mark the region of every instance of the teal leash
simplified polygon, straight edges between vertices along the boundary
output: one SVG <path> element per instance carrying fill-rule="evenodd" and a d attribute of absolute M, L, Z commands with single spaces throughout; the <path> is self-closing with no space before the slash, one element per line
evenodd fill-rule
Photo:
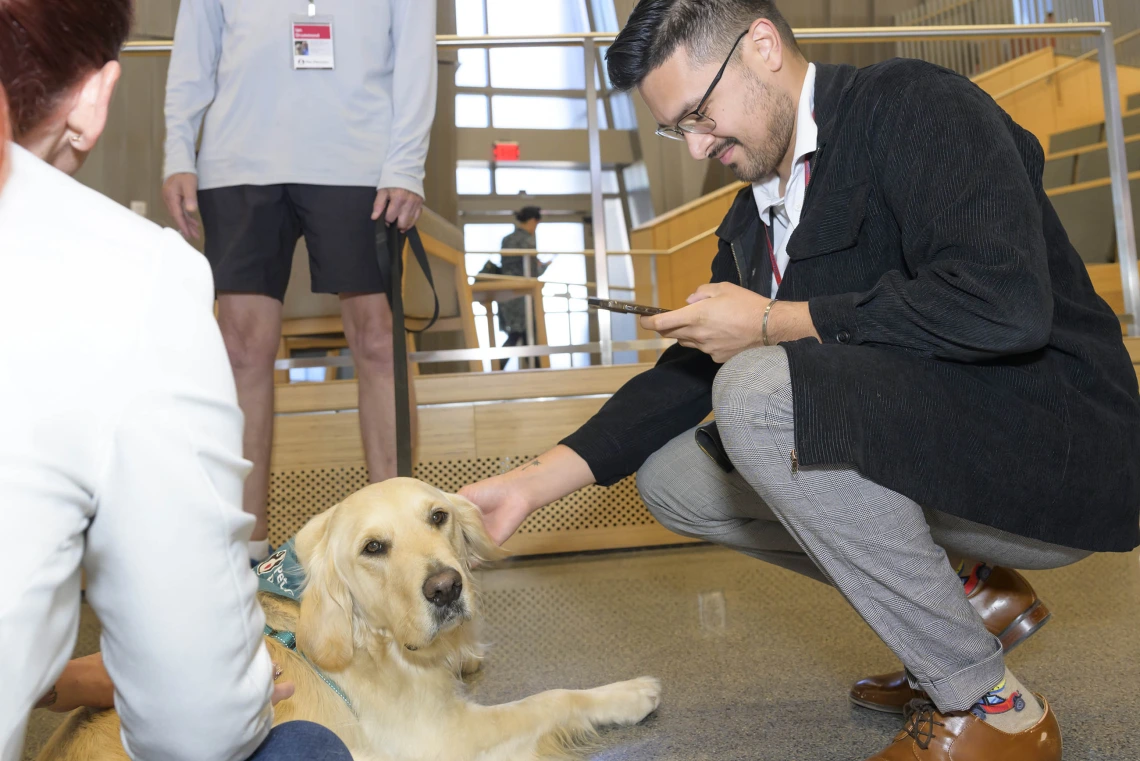
<path fill-rule="evenodd" d="M 354 709 L 351 702 L 338 686 L 326 675 L 302 652 L 297 649 L 296 635 L 292 632 L 280 631 L 274 629 L 266 624 L 262 633 L 266 636 L 272 638 L 291 651 L 298 652 L 310 665 L 318 675 L 350 709 L 355 715 Z"/>

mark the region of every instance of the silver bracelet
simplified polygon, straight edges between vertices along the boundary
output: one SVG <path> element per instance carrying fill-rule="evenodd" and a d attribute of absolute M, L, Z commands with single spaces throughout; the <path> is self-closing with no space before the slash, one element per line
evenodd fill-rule
<path fill-rule="evenodd" d="M 768 334 L 768 326 L 769 316 L 773 307 L 777 301 L 776 299 L 772 299 L 766 308 L 763 316 L 762 329 L 762 338 L 764 346 L 770 346 Z"/>

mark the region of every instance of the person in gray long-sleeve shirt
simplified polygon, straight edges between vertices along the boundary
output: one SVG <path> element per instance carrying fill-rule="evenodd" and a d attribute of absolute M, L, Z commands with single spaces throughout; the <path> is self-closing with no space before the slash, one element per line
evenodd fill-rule
<path fill-rule="evenodd" d="M 164 199 L 184 236 L 197 239 L 202 231 L 193 213 L 200 211 L 219 300 L 218 316 L 237 381 L 239 401 L 246 417 L 245 456 L 255 464 L 245 487 L 244 508 L 258 518 L 249 550 L 254 561 L 268 555 L 266 509 L 273 412 L 273 364 L 279 344 L 282 310 L 295 244 L 303 233 L 307 244 L 314 292 L 340 294 L 346 336 L 354 357 L 360 392 L 360 419 L 370 478 L 378 481 L 396 475 L 391 312 L 375 249 L 375 221 L 381 217 L 405 231 L 417 221 L 423 202 L 424 168 L 436 98 L 435 3 L 418 0 L 317 0 L 313 9 L 307 0 L 181 0 L 167 85 Z"/>

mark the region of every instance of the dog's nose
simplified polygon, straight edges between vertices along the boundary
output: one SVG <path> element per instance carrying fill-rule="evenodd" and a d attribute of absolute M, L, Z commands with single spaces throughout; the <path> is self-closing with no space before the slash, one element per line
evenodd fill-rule
<path fill-rule="evenodd" d="M 429 577 L 425 582 L 422 589 L 424 597 L 436 606 L 442 608 L 456 601 L 462 592 L 462 578 L 457 570 L 449 568 Z"/>

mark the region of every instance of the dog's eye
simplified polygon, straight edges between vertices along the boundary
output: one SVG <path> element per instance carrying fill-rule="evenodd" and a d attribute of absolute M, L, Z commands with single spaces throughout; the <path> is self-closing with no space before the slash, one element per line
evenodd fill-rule
<path fill-rule="evenodd" d="M 449 516 L 447 512 L 441 509 L 433 511 L 430 519 L 433 525 L 438 526 L 443 526 L 447 521 Z"/>
<path fill-rule="evenodd" d="M 368 555 L 382 555 L 387 553 L 388 549 L 387 545 L 382 542 L 376 540 L 372 540 L 366 544 L 363 550 L 363 554 Z"/>

